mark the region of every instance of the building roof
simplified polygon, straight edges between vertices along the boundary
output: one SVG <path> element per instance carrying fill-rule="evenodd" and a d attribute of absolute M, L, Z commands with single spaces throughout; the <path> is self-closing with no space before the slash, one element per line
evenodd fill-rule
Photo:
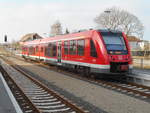
<path fill-rule="evenodd" d="M 143 41 L 138 38 L 134 36 L 127 36 L 128 41 L 131 42 L 140 42 Z"/>
<path fill-rule="evenodd" d="M 36 33 L 30 33 L 25 35 L 21 38 L 20 42 L 30 41 L 33 40 L 38 39 L 42 39 L 42 37 Z"/>

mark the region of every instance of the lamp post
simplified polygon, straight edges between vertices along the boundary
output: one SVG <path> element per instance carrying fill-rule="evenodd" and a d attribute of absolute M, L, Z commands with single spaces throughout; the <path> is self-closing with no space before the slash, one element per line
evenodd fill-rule
<path fill-rule="evenodd" d="M 4 41 L 7 42 L 7 35 L 4 36 Z"/>
<path fill-rule="evenodd" d="M 108 23 L 110 19 L 110 16 L 111 10 L 105 10 L 104 13 L 106 13 L 108 16 Z M 110 30 L 110 28 L 106 26 L 107 29 Z"/>
<path fill-rule="evenodd" d="M 103 12 L 108 14 L 112 12 L 109 10 L 106 10 Z"/>

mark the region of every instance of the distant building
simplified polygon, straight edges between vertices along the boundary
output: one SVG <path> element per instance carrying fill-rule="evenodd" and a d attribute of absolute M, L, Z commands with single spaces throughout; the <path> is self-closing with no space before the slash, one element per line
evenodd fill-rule
<path fill-rule="evenodd" d="M 142 50 L 149 51 L 150 51 L 150 42 L 146 40 L 142 40 L 144 46 L 143 46 Z"/>
<path fill-rule="evenodd" d="M 150 51 L 150 42 L 146 40 L 139 40 L 141 39 L 134 37 L 136 36 L 127 36 L 131 49 L 131 51 Z"/>
<path fill-rule="evenodd" d="M 58 21 L 52 25 L 51 28 L 50 36 L 62 35 L 60 34 L 62 34 L 62 30 L 61 23 Z"/>
<path fill-rule="evenodd" d="M 141 50 L 144 46 L 144 45 L 143 41 L 138 38 L 134 36 L 127 36 L 127 38 L 129 42 L 131 49 L 131 51 Z"/>
<path fill-rule="evenodd" d="M 21 38 L 20 43 L 21 44 L 24 42 L 38 39 L 42 39 L 42 37 L 36 33 L 31 33 L 27 34 Z"/>

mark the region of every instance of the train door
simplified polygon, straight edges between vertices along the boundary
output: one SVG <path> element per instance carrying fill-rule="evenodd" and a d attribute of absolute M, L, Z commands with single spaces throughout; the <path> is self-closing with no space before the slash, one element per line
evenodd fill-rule
<path fill-rule="evenodd" d="M 38 44 L 35 48 L 35 52 L 36 60 L 39 60 L 40 58 L 40 46 Z"/>
<path fill-rule="evenodd" d="M 61 63 L 61 44 L 63 43 L 59 42 L 58 41 L 58 45 L 57 58 L 57 62 L 60 63 Z"/>
<path fill-rule="evenodd" d="M 39 45 L 39 61 L 41 59 L 42 53 L 42 47 L 43 46 Z"/>

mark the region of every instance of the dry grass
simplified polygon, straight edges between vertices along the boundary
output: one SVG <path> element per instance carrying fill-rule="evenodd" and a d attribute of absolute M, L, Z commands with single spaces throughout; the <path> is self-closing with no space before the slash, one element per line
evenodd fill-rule
<path fill-rule="evenodd" d="M 133 66 L 138 68 L 142 68 L 142 69 L 150 69 L 150 64 L 148 64 L 150 60 L 150 56 L 145 56 L 144 58 L 143 56 L 132 56 L 133 59 Z M 143 60 L 143 62 L 146 62 L 146 63 L 143 63 L 143 65 L 141 63 L 142 62 L 141 60 Z M 139 62 L 134 62 L 134 60 L 138 60 Z M 148 62 L 147 62 L 148 61 Z"/>
<path fill-rule="evenodd" d="M 149 59 L 150 61 L 150 56 L 144 56 L 146 57 L 140 56 L 132 56 L 133 59 Z"/>
<path fill-rule="evenodd" d="M 143 65 L 143 68 L 141 65 L 133 63 L 133 66 L 137 68 L 146 69 L 150 69 L 150 66 L 146 65 Z"/>

